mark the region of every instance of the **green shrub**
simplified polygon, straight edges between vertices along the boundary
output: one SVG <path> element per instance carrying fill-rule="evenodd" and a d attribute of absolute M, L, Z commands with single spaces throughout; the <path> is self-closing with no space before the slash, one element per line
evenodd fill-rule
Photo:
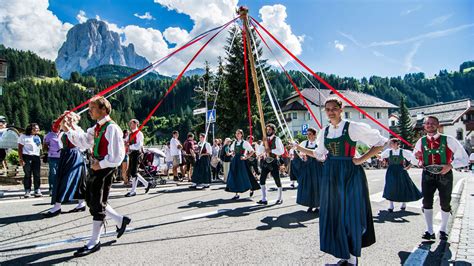
<path fill-rule="evenodd" d="M 12 165 L 19 165 L 19 156 L 17 151 L 16 150 L 12 150 L 7 154 L 6 158 L 7 162 L 11 164 Z"/>

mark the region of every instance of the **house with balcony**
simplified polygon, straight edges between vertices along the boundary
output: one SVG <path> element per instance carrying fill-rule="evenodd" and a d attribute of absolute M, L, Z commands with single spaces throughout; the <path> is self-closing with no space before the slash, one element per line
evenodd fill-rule
<path fill-rule="evenodd" d="M 397 110 L 399 107 L 377 97 L 363 93 L 350 90 L 340 90 L 341 94 L 365 111 L 379 122 L 387 127 L 391 126 L 389 114 L 394 110 Z M 303 126 L 313 127 L 319 130 L 316 121 L 311 117 L 310 113 L 304 105 L 303 100 L 295 93 L 282 101 L 282 111 L 289 127 L 294 136 L 302 132 Z M 316 118 L 324 126 L 329 125 L 324 109 L 324 103 L 327 98 L 332 97 L 338 97 L 327 89 L 306 88 L 300 91 Z M 383 136 L 389 137 L 389 133 L 357 110 L 343 101 L 345 107 L 343 117 L 348 120 L 366 123 L 380 131 Z"/>

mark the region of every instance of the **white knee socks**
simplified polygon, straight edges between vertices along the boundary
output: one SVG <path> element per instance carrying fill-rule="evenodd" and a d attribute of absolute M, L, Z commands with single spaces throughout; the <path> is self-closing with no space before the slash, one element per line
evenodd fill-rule
<path fill-rule="evenodd" d="M 278 196 L 277 200 L 279 201 L 282 200 L 282 187 L 278 187 Z"/>
<path fill-rule="evenodd" d="M 267 195 L 266 187 L 265 185 L 261 185 L 262 197 L 261 201 L 262 200 L 263 201 L 267 201 L 266 193 Z"/>
<path fill-rule="evenodd" d="M 61 203 L 55 203 L 54 206 L 48 211 L 51 213 L 55 212 L 61 209 Z"/>
<path fill-rule="evenodd" d="M 440 228 L 440 231 L 442 231 L 446 233 L 447 233 L 447 226 L 450 215 L 450 212 L 446 212 L 441 210 L 441 216 L 442 220 Z"/>
<path fill-rule="evenodd" d="M 423 209 L 424 215 L 426 221 L 427 231 L 428 233 L 433 234 L 433 209 Z"/>
<path fill-rule="evenodd" d="M 134 178 L 132 182 L 132 188 L 130 192 L 136 192 L 136 190 L 139 180 L 145 187 L 145 189 L 148 185 L 148 181 L 145 180 L 147 179 L 145 179 L 139 174 L 136 175 L 138 176 Z"/>
<path fill-rule="evenodd" d="M 90 249 L 100 242 L 100 236 L 102 229 L 103 222 L 101 221 L 95 221 L 94 219 L 92 229 L 92 233 L 91 237 L 89 241 L 86 245 L 88 248 L 89 249 Z"/>
<path fill-rule="evenodd" d="M 121 227 L 123 218 L 123 216 L 119 214 L 108 204 L 107 205 L 105 211 L 107 216 L 114 220 L 118 227 Z"/>
<path fill-rule="evenodd" d="M 393 201 L 390 201 L 389 209 L 394 209 L 394 205 Z"/>

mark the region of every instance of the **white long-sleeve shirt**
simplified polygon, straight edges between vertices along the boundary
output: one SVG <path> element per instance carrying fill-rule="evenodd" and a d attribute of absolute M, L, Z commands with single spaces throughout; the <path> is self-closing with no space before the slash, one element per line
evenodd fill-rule
<path fill-rule="evenodd" d="M 248 141 L 242 140 L 240 141 L 235 141 L 231 144 L 230 151 L 234 151 L 236 145 L 240 145 L 242 142 L 243 141 L 242 147 L 246 150 L 246 153 L 254 152 L 254 148 L 252 146 Z"/>
<path fill-rule="evenodd" d="M 181 149 L 178 148 L 179 144 L 180 146 L 181 144 L 179 140 L 175 138 L 171 138 L 170 143 L 170 150 L 171 156 L 181 156 Z"/>
<path fill-rule="evenodd" d="M 108 152 L 104 159 L 98 162 L 101 168 L 107 168 L 118 167 L 122 162 L 125 156 L 125 149 L 123 141 L 123 132 L 117 124 L 113 123 L 107 127 L 104 135 L 108 143 Z M 70 130 L 66 133 L 70 141 L 77 147 L 81 149 L 89 149 L 94 147 L 94 137 L 96 124 L 85 132 L 80 127 L 75 130 Z M 107 122 L 111 120 L 111 119 L 108 115 L 99 121 L 98 120 L 99 125 L 103 125 Z"/>
<path fill-rule="evenodd" d="M 280 138 L 275 136 L 276 135 L 272 135 L 270 138 L 270 139 L 274 139 L 275 143 L 275 149 L 272 149 L 271 152 L 272 153 L 279 156 L 283 154 L 284 152 L 284 147 L 282 142 Z M 276 141 L 275 139 L 276 138 Z"/>
<path fill-rule="evenodd" d="M 129 145 L 129 150 L 132 151 L 141 150 L 144 144 L 144 136 L 142 132 L 140 131 L 136 134 L 135 139 L 136 143 Z M 132 134 L 131 132 L 128 138 L 127 136 L 127 142 L 129 141 L 130 135 L 133 135 L 137 130 L 133 131 L 132 130 Z"/>
<path fill-rule="evenodd" d="M 452 167 L 454 168 L 458 168 L 466 166 L 469 164 L 469 157 L 467 153 L 464 149 L 460 142 L 453 137 L 448 135 L 446 135 L 447 139 L 447 145 L 449 149 L 453 152 L 453 159 L 451 163 Z M 413 151 L 413 155 L 415 155 L 418 151 L 422 152 L 421 142 L 421 138 L 420 138 L 415 145 L 415 147 Z M 433 136 L 434 137 L 427 136 L 431 141 L 431 138 L 438 139 L 441 135 L 442 134 L 438 133 Z"/>
<path fill-rule="evenodd" d="M 403 149 L 397 149 L 395 150 L 390 148 L 383 151 L 380 156 L 383 159 L 389 158 L 390 154 L 390 151 L 392 151 L 392 156 L 398 156 L 402 151 L 402 154 L 405 160 L 409 161 L 412 164 L 416 165 L 418 161 L 413 155 L 413 154 L 411 151 Z"/>
<path fill-rule="evenodd" d="M 371 128 L 368 124 L 357 122 L 352 122 L 351 120 L 348 130 L 348 132 L 350 139 L 356 142 L 359 141 L 369 146 L 374 146 L 378 147 L 380 146 L 384 146 L 388 139 L 382 136 L 378 130 Z M 325 141 L 325 133 L 326 129 L 322 129 L 324 130 L 319 131 L 316 141 L 318 147 L 314 151 L 314 155 L 320 160 L 324 160 L 326 156 L 329 152 L 326 148 L 324 143 Z M 327 137 L 328 139 L 341 137 L 345 124 L 350 122 L 346 120 L 342 120 L 335 126 L 331 124 L 327 126 L 329 127 Z"/>

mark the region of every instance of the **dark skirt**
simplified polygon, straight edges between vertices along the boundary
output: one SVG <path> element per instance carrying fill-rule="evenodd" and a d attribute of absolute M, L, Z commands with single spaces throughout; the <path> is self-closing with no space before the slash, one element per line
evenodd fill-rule
<path fill-rule="evenodd" d="M 309 157 L 307 161 L 304 161 L 297 156 L 292 162 L 299 161 L 300 167 L 299 172 L 297 198 L 296 203 L 308 207 L 314 208 L 320 206 L 320 182 L 322 175 L 323 167 L 322 163 L 313 158 Z"/>
<path fill-rule="evenodd" d="M 385 199 L 396 202 L 407 202 L 416 201 L 422 198 L 422 195 L 420 191 L 413 182 L 410 177 L 407 171 L 403 167 L 402 165 L 390 165 L 387 170 L 385 180 L 385 185 L 383 195 Z"/>
<path fill-rule="evenodd" d="M 193 183 L 198 184 L 210 184 L 211 182 L 211 175 L 210 156 L 205 155 L 207 156 L 203 156 L 196 160 L 193 171 L 192 178 L 191 178 Z"/>
<path fill-rule="evenodd" d="M 298 180 L 300 175 L 300 171 L 301 165 L 303 162 L 299 156 L 295 153 L 294 157 L 295 158 L 290 161 L 290 180 L 292 181 L 296 181 Z"/>
<path fill-rule="evenodd" d="M 228 192 L 241 193 L 250 190 L 254 191 L 260 189 L 260 186 L 252 173 L 250 168 L 248 164 L 245 160 L 241 160 L 241 156 L 234 156 L 231 161 L 230 165 L 230 169 L 228 174 L 227 183 L 225 190 Z"/>
<path fill-rule="evenodd" d="M 367 181 L 365 173 L 361 165 L 356 166 L 349 157 L 329 157 L 324 164 L 321 182 L 320 199 L 321 206 L 320 211 L 320 247 L 321 251 L 328 253 L 338 258 L 349 259 L 351 254 L 355 256 L 361 256 L 361 248 L 369 246 L 375 243 L 375 235 Z"/>
<path fill-rule="evenodd" d="M 83 193 L 79 188 L 83 182 L 87 173 L 84 156 L 77 147 L 70 149 L 61 149 L 60 159 L 58 165 L 58 172 L 56 182 L 51 200 L 51 204 L 58 203 L 62 203 L 71 201 L 74 199 L 84 199 Z"/>

